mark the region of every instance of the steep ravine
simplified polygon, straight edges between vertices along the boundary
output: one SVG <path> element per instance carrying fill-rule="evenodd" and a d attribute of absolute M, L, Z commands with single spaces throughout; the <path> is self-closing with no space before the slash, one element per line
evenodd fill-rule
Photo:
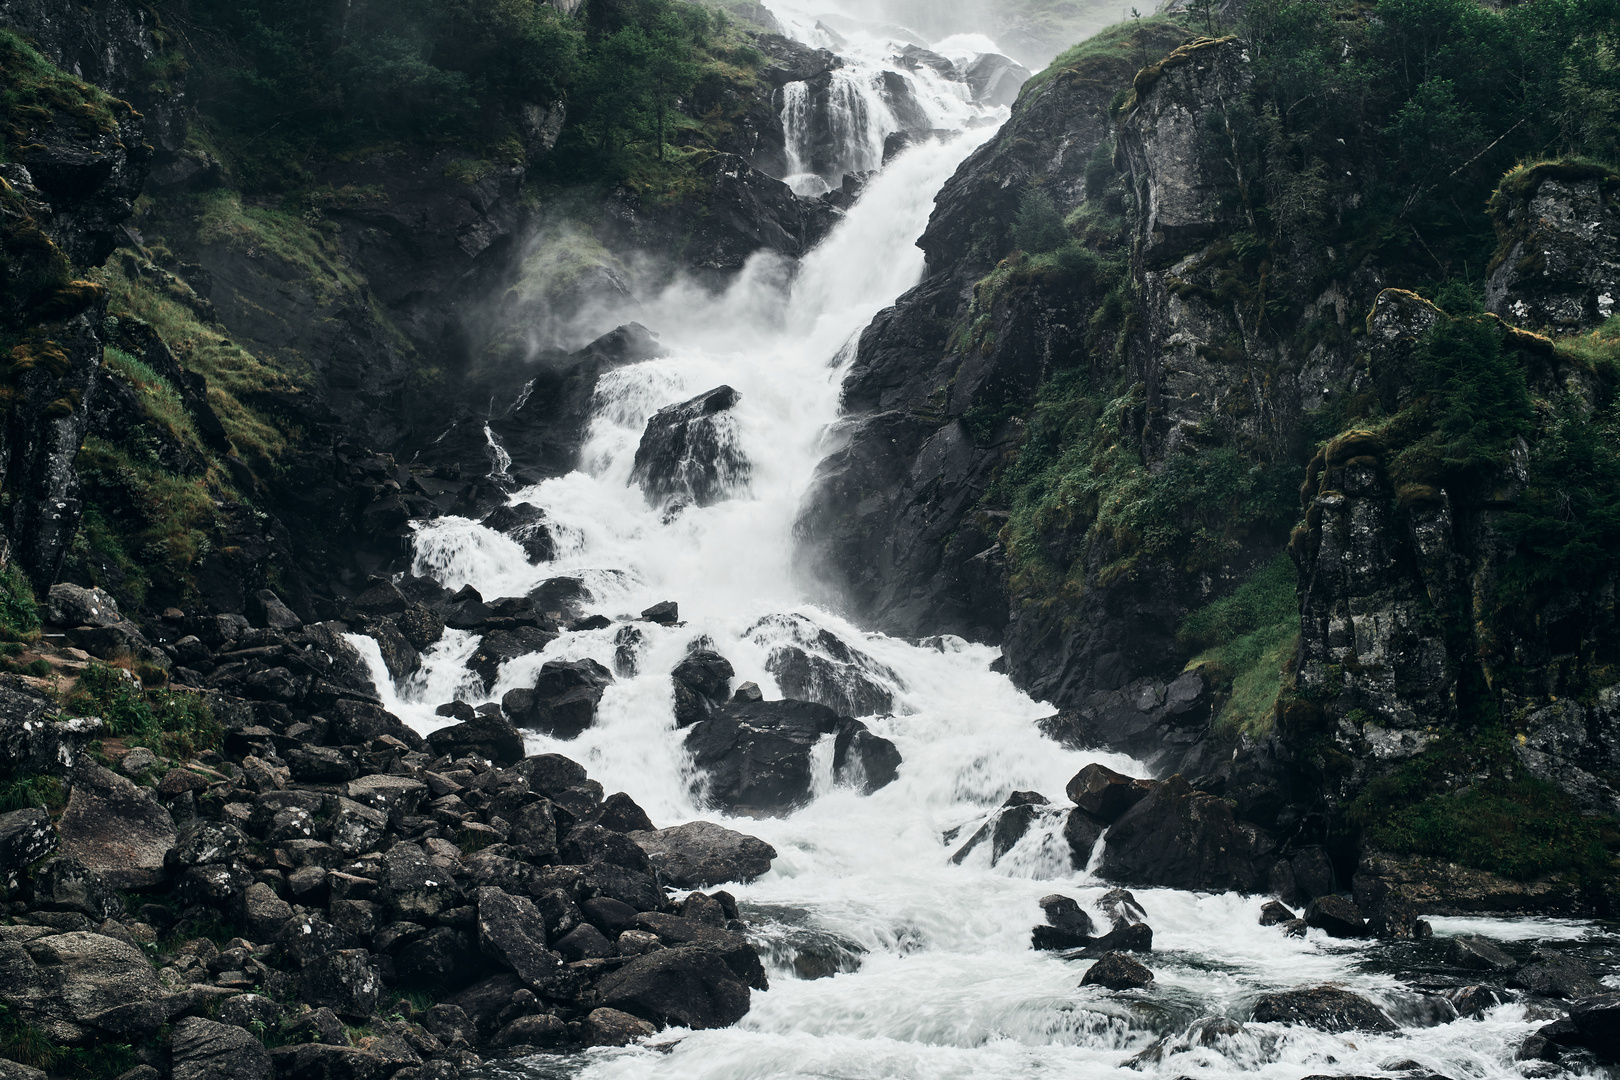
<path fill-rule="evenodd" d="M 1500 173 L 1488 148 L 1451 174 L 1464 199 L 1492 169 L 1490 205 L 1441 226 L 1434 178 L 1385 150 L 1418 119 L 1295 130 L 1267 95 L 1360 75 L 1410 9 L 1272 24 L 1237 9 L 1133 19 L 1079 44 L 1034 78 L 969 29 L 1017 28 L 1021 49 L 1074 11 L 950 5 L 913 30 L 783 2 L 723 5 L 738 22 L 664 2 L 473 6 L 598 50 L 624 18 L 661 18 L 694 82 L 630 168 L 602 181 L 603 116 L 577 94 L 482 100 L 481 131 L 404 136 L 259 150 L 226 120 L 229 85 L 197 49 L 229 38 L 218 12 L 109 2 L 67 22 L 48 3 L 4 2 L 5 488 L 0 587 L 0 1075 L 134 1080 L 541 1077 L 1219 1075 L 1536 1078 L 1599 1075 L 1617 1063 L 1620 762 L 1615 603 L 1617 173 L 1574 152 Z M 1333 71 L 1277 66 L 1287 32 L 1342 61 Z"/>

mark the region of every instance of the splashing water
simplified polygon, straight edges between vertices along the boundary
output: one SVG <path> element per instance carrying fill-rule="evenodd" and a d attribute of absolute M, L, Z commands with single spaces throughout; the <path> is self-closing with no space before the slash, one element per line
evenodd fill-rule
<path fill-rule="evenodd" d="M 989 670 L 996 650 L 947 637 L 923 647 L 868 632 L 804 601 L 793 586 L 792 522 L 828 439 L 855 339 L 875 314 L 921 278 L 923 257 L 915 246 L 940 186 L 989 128 L 904 152 L 875 177 L 844 223 L 793 272 L 777 257 L 759 255 L 722 296 L 682 283 L 643 303 L 643 320 L 661 332 L 669 356 L 615 370 L 601 378 L 579 470 L 513 495 L 544 508 L 557 540 L 556 561 L 535 568 L 515 542 L 465 519 L 443 518 L 418 532 L 414 569 L 454 589 L 472 583 L 485 597 L 522 596 L 547 577 L 578 576 L 593 594 L 588 610 L 619 619 L 661 600 L 678 600 L 685 623 L 671 627 L 640 623 L 635 670 L 606 689 L 595 725 L 572 742 L 530 736 L 530 752 L 560 752 L 580 761 L 608 792 L 627 790 L 661 827 L 724 816 L 704 806 L 674 721 L 670 670 L 703 638 L 770 697 L 780 696 L 770 654 L 828 630 L 854 652 L 849 671 L 882 687 L 892 708 L 867 722 L 903 754 L 898 780 L 868 797 L 833 782 L 829 747 L 819 749 L 813 802 L 788 817 L 726 823 L 771 842 L 780 855 L 767 876 L 733 890 L 771 971 L 772 990 L 754 995 L 751 1012 L 731 1030 L 661 1033 L 659 1044 L 491 1065 L 488 1076 L 756 1080 L 763 1078 L 1040 1078 L 1100 1076 L 1147 1050 L 1137 1067 L 1158 1077 L 1251 1075 L 1289 1080 L 1320 1072 L 1371 1075 L 1402 1059 L 1454 1076 L 1513 1079 L 1512 1047 L 1539 1024 L 1521 1005 L 1502 1005 L 1473 1020 L 1418 1007 L 1367 947 L 1259 927 L 1260 898 L 1144 889 L 1136 893 L 1155 932 L 1152 988 L 1120 995 L 1078 984 L 1085 965 L 1029 948 L 1041 895 L 1061 890 L 1089 906 L 1107 886 L 1071 865 L 1062 832 L 1064 783 L 1090 760 L 1140 775 L 1138 764 L 1118 754 L 1068 752 L 1040 735 L 1034 721 L 1050 711 Z M 635 451 L 651 414 L 725 383 L 739 390 L 734 440 L 748 464 L 747 482 L 714 506 L 654 509 L 630 479 Z M 507 662 L 488 691 L 466 667 L 477 637 L 450 631 L 403 686 L 390 683 L 375 641 L 355 636 L 388 707 L 424 733 L 448 722 L 431 710 L 456 696 L 476 703 L 531 684 L 544 661 L 590 657 L 614 669 L 618 627 L 564 634 L 542 653 Z M 1201 1036 L 1200 1017 L 1246 1019 L 1259 993 L 1331 981 L 1356 988 L 1408 1023 L 1399 1034 L 1341 1036 L 1265 1023 Z M 986 845 L 956 866 L 948 857 L 1015 790 L 1038 790 L 1055 802 L 993 866 Z M 1591 928 L 1565 921 L 1471 919 L 1437 924 L 1437 933 L 1579 939 Z M 805 980 L 806 957 L 838 974 Z M 867 136 L 851 133 L 846 151 L 856 161 Z"/>

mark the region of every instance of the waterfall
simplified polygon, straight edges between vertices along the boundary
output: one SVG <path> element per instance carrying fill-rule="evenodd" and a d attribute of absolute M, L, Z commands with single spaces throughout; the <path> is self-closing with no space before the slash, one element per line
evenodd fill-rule
<path fill-rule="evenodd" d="M 975 113 L 956 89 L 927 74 L 906 73 L 935 120 L 961 134 L 913 147 L 878 172 L 840 226 L 790 274 L 776 255 L 758 255 L 721 295 L 683 282 L 643 301 L 640 318 L 661 333 L 668 356 L 611 370 L 599 380 L 579 469 L 512 494 L 543 509 L 558 540 L 556 561 L 533 567 L 515 542 L 464 518 L 446 517 L 419 529 L 413 569 L 454 589 L 470 583 L 486 597 L 521 596 L 549 577 L 577 576 L 592 595 L 587 610 L 619 625 L 563 634 L 541 653 L 506 662 L 487 691 L 464 670 L 477 638 L 452 630 L 403 686 L 390 683 L 375 642 L 356 637 L 389 708 L 423 732 L 447 723 L 433 708 L 459 692 L 475 705 L 532 683 L 543 662 L 590 658 L 621 674 L 602 696 L 596 723 L 573 741 L 529 735 L 528 749 L 576 758 L 608 792 L 628 791 L 661 828 L 704 818 L 762 837 L 779 852 L 772 871 L 749 885 L 731 885 L 773 984 L 733 1029 L 662 1034 L 658 1050 L 638 1046 L 499 1065 L 501 1077 L 687 1080 L 850 1077 L 1039 1079 L 1099 1076 L 1132 1060 L 1153 1077 L 1265 1075 L 1270 1080 L 1296 1080 L 1312 1073 L 1376 1074 L 1403 1059 L 1448 1075 L 1517 1080 L 1510 1047 L 1541 1023 L 1521 1005 L 1499 1005 L 1477 1019 L 1411 1025 L 1399 1033 L 1337 1036 L 1302 1028 L 1249 1023 L 1239 1035 L 1203 1038 L 1202 1017 L 1243 1016 L 1264 991 L 1337 981 L 1399 1012 L 1403 990 L 1360 946 L 1259 926 L 1260 897 L 1136 890 L 1155 935 L 1153 995 L 1116 997 L 1078 983 L 1083 966 L 1029 948 L 1043 895 L 1062 891 L 1089 909 L 1108 886 L 1066 858 L 1062 826 L 1065 782 L 1090 761 L 1140 775 L 1138 764 L 1119 754 L 1069 751 L 1044 738 L 1034 721 L 1052 712 L 991 670 L 997 650 L 948 637 L 923 646 L 873 633 L 806 601 L 794 587 L 792 523 L 838 417 L 838 391 L 862 327 L 921 278 L 924 257 L 915 245 L 942 184 L 994 127 L 969 125 Z M 702 803 L 674 716 L 670 670 L 700 641 L 774 699 L 786 649 L 838 660 L 826 678 L 798 680 L 800 692 L 845 697 L 904 757 L 897 780 L 869 796 L 833 782 L 830 744 L 819 747 L 813 802 L 785 818 L 731 820 Z M 636 451 L 654 413 L 726 385 L 737 391 L 725 430 L 749 470 L 715 501 L 668 514 L 632 482 Z M 841 126 L 836 169 L 873 168 L 892 119 L 873 86 L 884 56 L 876 34 L 846 44 L 852 58 L 827 95 Z M 987 850 L 953 865 L 949 856 L 1015 791 L 1038 791 L 1050 799 L 1022 839 L 993 863 Z M 813 176 L 811 88 L 791 83 L 783 95 L 793 167 Z M 680 602 L 682 625 L 639 624 L 633 665 L 615 663 L 624 618 L 664 599 Z M 1511 933 L 1505 920 L 1436 920 L 1437 933 Z M 1582 923 L 1522 920 L 1539 939 L 1580 939 Z M 795 10 L 771 5 L 796 34 L 814 34 Z M 837 975 L 802 979 L 806 956 Z"/>

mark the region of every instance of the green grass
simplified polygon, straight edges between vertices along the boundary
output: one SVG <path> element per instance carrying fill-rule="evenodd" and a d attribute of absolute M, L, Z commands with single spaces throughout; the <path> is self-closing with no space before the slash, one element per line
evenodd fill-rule
<path fill-rule="evenodd" d="M 1373 780 L 1349 808 L 1348 819 L 1361 828 L 1367 844 L 1392 853 L 1432 856 L 1520 881 L 1568 871 L 1590 880 L 1614 876 L 1613 848 L 1620 847 L 1620 823 L 1610 817 L 1586 815 L 1561 789 L 1519 771 L 1504 727 L 1488 726 L 1471 735 L 1448 731 L 1434 747 L 1405 763 L 1391 775 Z"/>
<path fill-rule="evenodd" d="M 1134 71 L 1148 66 L 1186 39 L 1190 32 L 1187 16 L 1178 14 L 1166 16 L 1154 15 L 1113 24 L 1075 44 L 1055 58 L 1048 67 L 1027 81 L 1020 92 L 1020 100 L 1026 99 L 1051 81 L 1063 76 L 1091 77 L 1099 61 L 1127 65 Z"/>
<path fill-rule="evenodd" d="M 33 588 L 26 575 L 16 563 L 10 563 L 0 570 L 0 640 L 12 642 L 36 640 L 41 624 L 41 617 Z"/>
<path fill-rule="evenodd" d="M 146 746 L 161 756 L 186 759 L 221 745 L 224 731 L 201 696 L 184 691 L 147 689 L 122 669 L 93 663 L 84 670 L 68 707 L 81 715 L 96 715 L 106 722 L 109 733 L 123 738 L 127 746 Z"/>
<path fill-rule="evenodd" d="M 110 310 L 118 316 L 131 315 L 150 324 L 187 369 L 203 375 L 208 381 L 209 401 L 237 450 L 247 458 L 274 461 L 289 447 L 289 434 L 268 417 L 240 399 L 260 392 L 296 390 L 296 382 L 284 372 L 264 362 L 228 338 L 220 326 L 204 324 L 186 301 L 193 298 L 175 295 L 168 286 L 148 274 L 131 274 L 126 263 L 139 263 L 140 255 L 122 251 L 94 274 L 110 291 Z"/>
<path fill-rule="evenodd" d="M 1277 701 L 1289 681 L 1287 670 L 1298 648 L 1299 618 L 1296 594 L 1297 571 L 1286 552 L 1275 556 L 1234 592 L 1188 615 L 1178 633 L 1178 642 L 1185 647 L 1202 650 L 1187 664 L 1188 670 L 1198 669 L 1227 696 L 1215 720 L 1221 730 L 1261 735 L 1270 730 Z"/>
<path fill-rule="evenodd" d="M 0 161 L 18 160 L 34 142 L 37 131 L 54 123 L 58 113 L 74 121 L 78 134 L 87 137 L 115 134 L 119 119 L 133 112 L 128 105 L 92 85 L 71 76 L 52 65 L 21 37 L 11 30 L 0 29 L 0 68 L 5 77 L 0 87 Z"/>
<path fill-rule="evenodd" d="M 0 814 L 35 806 L 54 811 L 59 810 L 66 805 L 67 797 L 60 779 L 50 776 L 37 775 L 25 777 L 16 777 L 0 783 Z"/>

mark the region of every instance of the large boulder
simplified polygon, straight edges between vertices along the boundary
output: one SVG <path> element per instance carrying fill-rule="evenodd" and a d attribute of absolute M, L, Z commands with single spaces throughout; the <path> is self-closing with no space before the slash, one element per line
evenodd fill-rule
<path fill-rule="evenodd" d="M 149 961 L 137 947 L 114 938 L 91 932 L 76 931 L 37 938 L 29 941 L 0 940 L 0 996 L 19 1020 L 36 1028 L 55 1044 L 76 1045 L 92 1038 L 116 1037 L 116 1041 L 128 1042 L 154 1035 L 170 1018 L 189 1004 L 189 995 L 165 994 Z"/>
<path fill-rule="evenodd" d="M 631 1014 L 658 1025 L 673 1025 L 699 1029 L 727 1027 L 741 1019 L 750 1009 L 750 990 L 720 956 L 702 947 L 665 948 L 640 956 L 602 979 L 596 986 L 598 998 L 607 1007 Z"/>
<path fill-rule="evenodd" d="M 556 543 L 544 510 L 526 502 L 499 507 L 487 514 L 481 522 L 485 527 L 508 536 L 522 547 L 531 565 L 554 560 L 556 553 Z"/>
<path fill-rule="evenodd" d="M 890 713 L 893 707 L 892 687 L 902 684 L 897 673 L 802 615 L 770 615 L 758 621 L 748 632 L 753 641 L 769 650 L 765 667 L 775 678 L 784 697 L 823 704 L 844 716 L 858 717 Z"/>
<path fill-rule="evenodd" d="M 1066 788 L 1067 797 L 1080 808 L 1105 824 L 1112 824 L 1150 792 L 1152 783 L 1137 780 L 1096 763 L 1090 763 L 1070 780 Z"/>
<path fill-rule="evenodd" d="M 484 637 L 467 665 L 483 678 L 485 686 L 493 688 L 497 680 L 500 668 L 511 660 L 541 652 L 557 637 L 556 633 L 536 626 L 519 626 L 495 629 Z"/>
<path fill-rule="evenodd" d="M 1154 974 L 1144 965 L 1120 952 L 1109 952 L 1100 957 L 1087 971 L 1081 981 L 1081 985 L 1100 985 L 1110 990 L 1119 991 L 1146 987 L 1154 981 Z"/>
<path fill-rule="evenodd" d="M 1486 972 L 1511 972 L 1517 970 L 1520 964 L 1492 941 L 1476 935 L 1463 935 L 1451 939 L 1447 946 L 1446 959 L 1447 963 L 1470 970 Z"/>
<path fill-rule="evenodd" d="M 260 1041 L 241 1028 L 196 1017 L 187 1017 L 174 1026 L 170 1041 L 172 1060 L 171 1080 L 272 1080 L 274 1072 L 269 1053 Z"/>
<path fill-rule="evenodd" d="M 1312 900 L 1306 909 L 1304 917 L 1307 926 L 1322 929 L 1332 937 L 1349 938 L 1366 936 L 1366 924 L 1361 912 L 1353 902 L 1335 895 L 1325 895 Z"/>
<path fill-rule="evenodd" d="M 585 659 L 576 661 L 550 661 L 543 666 L 532 688 L 511 690 L 501 699 L 502 710 L 515 725 L 561 739 L 575 738 L 594 723 L 597 708 L 605 688 L 614 681 L 613 674 L 594 660 Z"/>
<path fill-rule="evenodd" d="M 485 954 L 514 972 L 531 990 L 542 991 L 556 981 L 563 973 L 562 960 L 548 949 L 545 921 L 534 902 L 525 897 L 513 896 L 498 888 L 484 887 L 476 891 L 480 948 Z"/>
<path fill-rule="evenodd" d="M 504 718 L 478 713 L 474 719 L 432 732 L 427 737 L 427 742 L 435 754 L 459 758 L 467 756 L 483 757 L 502 767 L 516 764 L 525 756 L 522 735 Z"/>
<path fill-rule="evenodd" d="M 1584 1045 L 1595 1053 L 1600 1061 L 1611 1065 L 1620 1064 L 1620 993 L 1608 993 L 1590 997 L 1570 1005 L 1570 1020 Z"/>
<path fill-rule="evenodd" d="M 1397 1030 L 1397 1026 L 1372 1002 L 1350 991 L 1332 987 L 1313 988 L 1262 995 L 1256 1004 L 1253 1015 L 1254 1021 L 1298 1024 L 1333 1033 L 1353 1031 L 1388 1032 Z"/>
<path fill-rule="evenodd" d="M 741 935 L 694 919 L 654 912 L 647 912 L 636 915 L 635 928 L 653 934 L 667 947 L 699 946 L 721 957 L 737 977 L 755 989 L 764 990 L 769 988 L 768 980 L 758 953 Z"/>
<path fill-rule="evenodd" d="M 730 697 L 730 683 L 736 674 L 729 661 L 719 654 L 709 650 L 701 650 L 690 654 L 671 671 L 675 700 L 675 714 L 677 727 L 686 727 L 710 718 Z"/>
<path fill-rule="evenodd" d="M 740 400 L 740 394 L 729 386 L 722 386 L 697 397 L 659 410 L 649 421 L 634 458 L 631 481 L 639 485 L 651 505 L 662 506 L 673 502 L 704 507 L 721 501 L 749 480 L 750 466 L 737 438 L 735 417 L 730 413 Z"/>
<path fill-rule="evenodd" d="M 677 888 L 690 889 L 731 882 L 748 882 L 769 871 L 777 852 L 768 844 L 754 837 L 730 830 L 712 822 L 698 821 L 663 830 L 634 832 L 629 835 L 647 854 L 662 880 Z"/>
<path fill-rule="evenodd" d="M 165 878 L 165 856 L 178 835 L 174 822 L 150 789 L 142 788 L 89 760 L 81 759 L 74 773 L 72 796 L 58 824 L 62 850 L 80 860 L 115 889 L 141 889 L 157 884 Z"/>
<path fill-rule="evenodd" d="M 685 743 L 708 782 L 708 796 L 717 806 L 783 812 L 803 803 L 809 797 L 812 779 L 811 752 L 822 736 L 835 735 L 834 772 L 841 782 L 854 783 L 868 793 L 894 780 L 901 759 L 893 744 L 870 733 L 861 722 L 839 716 L 826 706 L 801 701 L 733 701 L 689 731 Z"/>
<path fill-rule="evenodd" d="M 1100 872 L 1102 877 L 1141 886 L 1156 886 L 1192 890 L 1259 892 L 1265 889 L 1272 860 L 1267 858 L 1274 845 L 1270 838 L 1251 825 L 1237 821 L 1229 805 L 1216 796 L 1195 789 L 1178 775 L 1153 785 L 1151 792 L 1124 813 L 1107 833 Z"/>

